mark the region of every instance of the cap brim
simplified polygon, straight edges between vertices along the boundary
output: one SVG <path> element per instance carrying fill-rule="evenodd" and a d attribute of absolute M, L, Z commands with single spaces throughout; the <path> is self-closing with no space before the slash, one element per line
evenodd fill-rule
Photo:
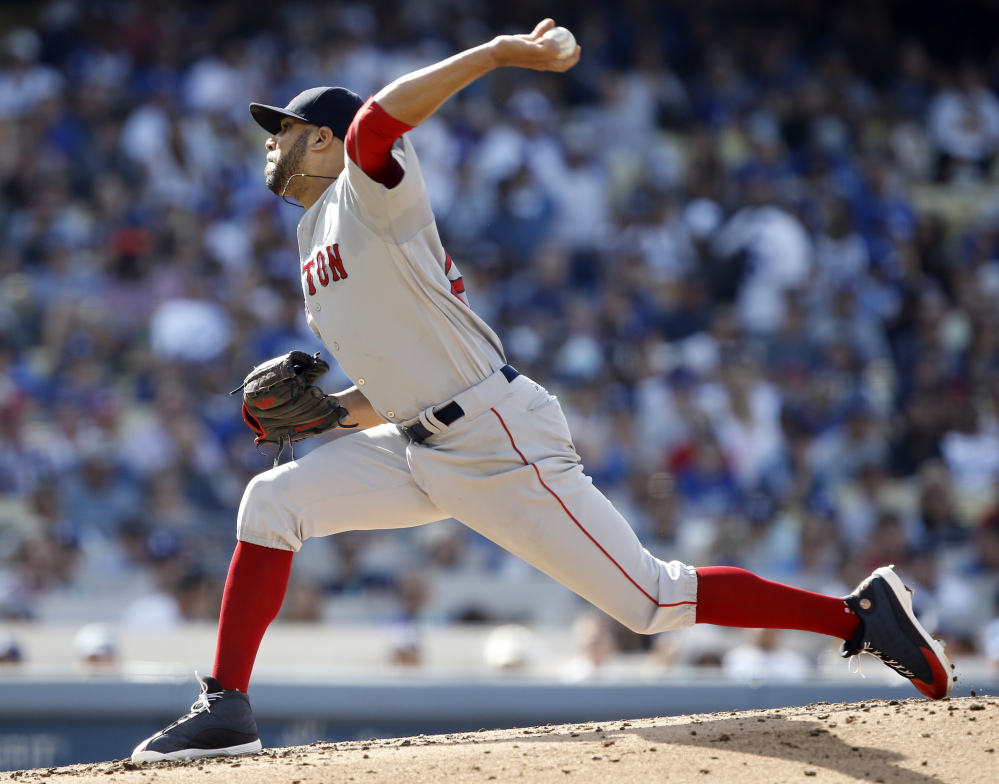
<path fill-rule="evenodd" d="M 282 108 L 255 103 L 250 103 L 249 108 L 252 117 L 262 128 L 273 135 L 279 133 L 281 129 L 281 120 L 284 118 L 291 118 L 304 122 L 308 122 L 305 118 L 301 116 Z"/>

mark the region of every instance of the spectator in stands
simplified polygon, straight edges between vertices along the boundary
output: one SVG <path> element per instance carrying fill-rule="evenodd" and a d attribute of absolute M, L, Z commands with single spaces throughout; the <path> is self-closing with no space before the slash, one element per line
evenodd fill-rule
<path fill-rule="evenodd" d="M 23 661 L 23 656 L 20 644 L 14 635 L 9 631 L 5 629 L 0 631 L 0 667 L 19 664 Z"/>
<path fill-rule="evenodd" d="M 887 563 L 895 565 L 897 569 L 904 572 L 908 569 L 913 550 L 903 522 L 899 515 L 890 511 L 882 511 L 869 538 L 860 548 L 860 556 L 864 564 Z"/>
<path fill-rule="evenodd" d="M 928 128 L 938 154 L 936 174 L 938 180 L 977 179 L 989 170 L 999 141 L 999 102 L 994 93 L 984 85 L 980 70 L 970 62 L 960 66 L 952 87 L 940 91 L 933 99 L 929 108 Z"/>
<path fill-rule="evenodd" d="M 731 680 L 755 684 L 772 683 L 790 683 L 801 682 L 807 678 L 812 668 L 810 662 L 803 654 L 781 645 L 781 631 L 770 629 L 753 630 L 752 639 L 727 651 L 722 658 L 722 670 L 725 677 Z"/>
<path fill-rule="evenodd" d="M 63 89 L 63 78 L 56 69 L 40 61 L 42 50 L 42 40 L 34 30 L 26 27 L 19 27 L 8 32 L 2 42 L 2 52 L 5 62 L 0 71 L 0 119 L 19 119 L 27 117 L 39 104 L 56 98 Z"/>
<path fill-rule="evenodd" d="M 100 439 L 83 446 L 79 468 L 67 474 L 61 486 L 64 496 L 65 513 L 76 526 L 88 535 L 92 533 L 110 539 L 114 539 L 125 520 L 135 517 L 139 512 L 141 504 L 140 491 L 136 483 L 116 461 L 114 445 Z"/>
<path fill-rule="evenodd" d="M 919 476 L 920 484 L 918 504 L 918 513 L 922 527 L 923 547 L 934 552 L 965 545 L 970 539 L 970 529 L 962 521 L 957 509 L 954 489 L 949 481 L 951 477 L 939 465 L 927 464 Z"/>
<path fill-rule="evenodd" d="M 764 164 L 752 161 L 741 172 L 741 182 L 746 206 L 734 214 L 713 239 L 713 250 L 721 259 L 741 257 L 743 269 L 737 302 L 740 321 L 744 328 L 754 334 L 771 334 L 779 327 L 784 312 L 784 292 L 799 287 L 807 280 L 811 270 L 813 249 L 811 239 L 797 218 L 774 204 L 775 173 Z"/>
<path fill-rule="evenodd" d="M 958 489 L 969 494 L 986 494 L 999 476 L 999 433 L 980 427 L 980 420 L 973 401 L 965 399 L 955 401 L 949 406 L 950 420 L 950 429 L 945 433 L 941 442 L 941 452 Z"/>
<path fill-rule="evenodd" d="M 577 617 L 572 627 L 572 638 L 577 651 L 576 655 L 562 665 L 560 675 L 561 680 L 568 683 L 606 679 L 613 676 L 615 668 L 615 659 L 620 652 L 620 646 L 615 636 L 615 621 L 606 615 L 587 612 Z"/>
<path fill-rule="evenodd" d="M 126 607 L 119 620 L 121 627 L 138 630 L 159 631 L 169 630 L 190 622 L 210 620 L 212 613 L 217 611 L 220 604 L 220 585 L 197 566 L 190 566 L 166 585 L 161 585 L 158 592 L 139 597 Z"/>
<path fill-rule="evenodd" d="M 960 651 L 958 646 L 966 646 L 965 641 L 976 637 L 980 628 L 977 617 L 978 605 L 975 589 L 962 575 L 942 573 L 940 553 L 931 549 L 923 548 L 915 551 L 906 573 L 905 580 L 912 580 L 914 611 L 927 630 L 948 642 L 948 650 L 960 653 L 972 653 L 967 647 Z"/>
<path fill-rule="evenodd" d="M 985 628 L 983 638 L 983 649 L 986 659 L 995 672 L 999 672 L 999 592 L 997 592 L 994 599 L 994 618 L 989 622 Z"/>
<path fill-rule="evenodd" d="M 780 394 L 774 386 L 761 377 L 756 361 L 746 352 L 725 361 L 720 369 L 720 383 L 708 383 L 701 389 L 700 406 L 710 421 L 715 436 L 736 481 L 740 488 L 749 488 L 758 481 L 762 467 L 781 446 L 780 415 L 781 407 Z"/>
<path fill-rule="evenodd" d="M 684 517 L 688 519 L 706 518 L 715 519 L 736 510 L 739 498 L 739 491 L 735 478 L 717 441 L 710 432 L 702 431 L 696 434 L 686 455 L 675 457 L 676 475 L 678 496 L 681 501 Z"/>
<path fill-rule="evenodd" d="M 101 623 L 93 623 L 82 626 L 73 637 L 73 647 L 78 663 L 88 671 L 97 672 L 109 669 L 116 665 L 118 661 L 118 646 L 115 632 L 109 624 Z"/>
<path fill-rule="evenodd" d="M 520 624 L 504 624 L 493 629 L 487 637 L 483 652 L 484 663 L 489 671 L 496 674 L 517 673 L 526 670 L 531 666 L 533 653 L 532 649 L 533 635 L 530 629 Z"/>
<path fill-rule="evenodd" d="M 999 511 L 991 510 L 983 516 L 980 524 L 975 532 L 974 542 L 975 546 L 973 551 L 975 555 L 971 568 L 972 572 L 978 572 L 995 577 L 999 572 Z"/>
<path fill-rule="evenodd" d="M 945 425 L 945 408 L 939 399 L 928 392 L 921 392 L 910 397 L 904 404 L 897 417 L 896 431 L 890 452 L 890 464 L 895 475 L 902 476 L 913 476 L 925 462 L 940 458 L 940 445 Z"/>
<path fill-rule="evenodd" d="M 878 423 L 866 401 L 861 398 L 851 401 L 842 424 L 831 427 L 821 436 L 814 441 L 810 459 L 812 469 L 817 479 L 827 487 L 834 488 L 844 481 L 856 478 L 862 466 L 883 467 L 887 459 L 888 447 L 883 427 Z"/>

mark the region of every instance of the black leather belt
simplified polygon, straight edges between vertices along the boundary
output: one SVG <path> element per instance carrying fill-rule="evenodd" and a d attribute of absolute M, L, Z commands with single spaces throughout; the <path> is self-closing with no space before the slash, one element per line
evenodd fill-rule
<path fill-rule="evenodd" d="M 465 412 L 456 401 L 452 401 L 434 410 L 434 417 L 447 427 L 459 418 L 463 416 Z M 435 434 L 418 421 L 409 427 L 402 427 L 401 430 L 416 442 L 420 443 Z M 510 383 L 521 374 L 510 365 L 505 365 L 499 370 Z"/>

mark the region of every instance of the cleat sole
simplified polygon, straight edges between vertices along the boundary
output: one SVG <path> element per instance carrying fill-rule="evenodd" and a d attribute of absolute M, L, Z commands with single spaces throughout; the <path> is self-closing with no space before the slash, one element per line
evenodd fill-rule
<path fill-rule="evenodd" d="M 164 753 L 148 750 L 136 750 L 132 756 L 132 763 L 137 764 L 165 761 L 186 761 L 197 758 L 224 756 L 238 756 L 255 753 L 262 750 L 262 744 L 259 739 L 250 743 L 221 749 L 184 749 L 168 753 Z"/>

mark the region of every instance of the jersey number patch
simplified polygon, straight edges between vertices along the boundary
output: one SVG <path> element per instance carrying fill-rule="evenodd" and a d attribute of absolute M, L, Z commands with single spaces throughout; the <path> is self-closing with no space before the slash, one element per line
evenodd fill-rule
<path fill-rule="evenodd" d="M 321 286 L 327 287 L 331 279 L 335 282 L 348 277 L 337 244 L 326 247 L 325 253 L 321 250 L 317 251 L 314 257 L 302 265 L 302 272 L 308 287 L 308 293 L 314 296 L 317 292 L 315 281 L 316 277 Z"/>

